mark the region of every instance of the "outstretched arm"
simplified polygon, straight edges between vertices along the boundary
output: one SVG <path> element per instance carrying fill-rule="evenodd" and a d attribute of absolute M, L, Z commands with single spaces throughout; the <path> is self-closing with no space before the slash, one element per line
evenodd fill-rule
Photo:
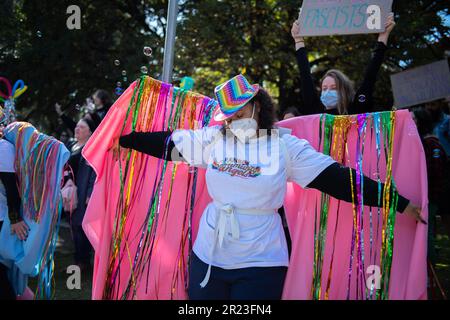
<path fill-rule="evenodd" d="M 172 152 L 175 147 L 175 145 L 171 138 L 172 131 L 162 131 L 158 132 L 133 132 L 127 135 L 120 137 L 119 142 L 120 146 L 124 148 L 134 149 L 134 150 L 145 153 L 154 157 L 170 161 L 172 161 Z M 181 154 L 180 156 L 178 160 L 181 160 Z"/>
<path fill-rule="evenodd" d="M 321 172 L 307 187 L 317 189 L 337 199 L 352 203 L 352 192 L 356 195 L 356 170 L 334 163 Z M 363 186 L 363 192 L 364 204 L 373 207 L 380 207 L 381 203 L 378 202 L 378 183 L 364 175 Z M 401 213 L 405 213 L 424 223 L 425 222 L 420 215 L 420 210 L 415 206 L 411 204 L 409 200 L 398 194 L 398 202 L 397 211 Z M 353 182 L 353 191 L 349 169 L 351 171 Z M 381 184 L 382 191 L 385 184 Z M 391 189 L 391 197 L 393 192 Z"/>

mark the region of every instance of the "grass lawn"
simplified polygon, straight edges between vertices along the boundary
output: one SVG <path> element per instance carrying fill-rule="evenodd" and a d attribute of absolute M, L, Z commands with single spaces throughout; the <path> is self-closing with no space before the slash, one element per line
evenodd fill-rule
<path fill-rule="evenodd" d="M 76 289 L 70 290 L 67 286 L 67 280 L 72 275 L 67 273 L 67 269 L 69 266 L 74 264 L 73 253 L 73 246 L 70 228 L 64 224 L 60 228 L 58 241 L 55 256 L 55 272 L 54 270 L 55 286 L 54 299 L 59 300 L 91 300 L 92 280 L 92 272 L 81 272 L 81 289 Z M 34 291 L 36 284 L 35 279 L 31 279 L 29 285 L 30 288 Z"/>

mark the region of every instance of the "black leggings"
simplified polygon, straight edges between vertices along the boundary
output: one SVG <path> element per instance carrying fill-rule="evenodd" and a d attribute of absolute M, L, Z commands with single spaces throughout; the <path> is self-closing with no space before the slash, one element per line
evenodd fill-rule
<path fill-rule="evenodd" d="M 208 283 L 204 288 L 200 288 L 200 284 L 203 280 L 209 266 L 203 262 L 192 252 L 189 275 L 189 300 L 280 300 L 282 296 L 284 282 L 287 270 L 287 267 L 253 267 L 228 270 L 212 266 L 211 275 Z"/>

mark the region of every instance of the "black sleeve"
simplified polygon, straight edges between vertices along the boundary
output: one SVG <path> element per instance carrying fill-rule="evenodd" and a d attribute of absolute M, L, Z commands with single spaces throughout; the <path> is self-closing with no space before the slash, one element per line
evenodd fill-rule
<path fill-rule="evenodd" d="M 76 182 L 76 178 L 80 161 L 81 157 L 81 150 L 77 152 L 72 151 L 75 144 L 75 142 L 70 145 L 69 150 L 71 150 L 71 154 L 68 161 L 65 166 L 64 169 L 64 184 L 70 179 L 74 182 Z"/>
<path fill-rule="evenodd" d="M 71 118 L 64 114 L 63 113 L 60 117 L 65 125 L 69 129 L 74 133 L 75 132 L 76 122 Z"/>
<path fill-rule="evenodd" d="M 172 132 L 168 131 L 162 131 L 160 132 L 133 132 L 128 135 L 120 137 L 119 142 L 120 146 L 127 148 L 133 149 L 164 160 L 172 161 L 171 155 L 175 145 L 171 138 Z M 177 159 L 182 160 L 181 153 Z M 167 153 L 166 150 L 166 144 L 167 146 Z"/>
<path fill-rule="evenodd" d="M 314 84 L 310 69 L 310 65 L 307 56 L 307 51 L 304 47 L 296 50 L 296 56 L 300 74 L 301 92 L 303 99 L 303 104 L 300 109 L 301 113 L 305 115 L 323 113 L 325 108 L 321 102 L 315 87 Z"/>
<path fill-rule="evenodd" d="M 8 214 L 11 224 L 13 224 L 22 221 L 20 214 L 20 201 L 21 203 L 19 192 L 17 186 L 15 173 L 4 172 L 0 172 L 0 178 L 5 188 L 8 208 Z"/>
<path fill-rule="evenodd" d="M 363 81 L 361 85 L 358 89 L 355 94 L 354 100 L 350 106 L 349 113 L 352 114 L 358 114 L 363 113 L 372 112 L 374 108 L 373 94 L 378 73 L 382 65 L 387 47 L 383 42 L 377 42 L 376 46 L 372 53 L 372 57 L 370 62 L 366 69 Z"/>
<path fill-rule="evenodd" d="M 351 182 L 349 172 L 349 168 L 336 163 L 334 163 L 328 167 L 317 176 L 307 187 L 317 189 L 337 199 L 348 202 L 352 202 Z M 379 207 L 378 200 L 378 183 L 364 175 L 363 189 L 364 204 L 373 207 Z M 402 213 L 409 204 L 409 200 L 398 194 L 398 200 L 397 211 Z M 356 171 L 352 169 L 352 178 L 355 183 L 356 180 Z M 354 193 L 356 196 L 356 185 L 354 182 Z M 382 191 L 385 184 L 381 184 Z M 391 189 L 391 196 L 393 191 Z"/>
<path fill-rule="evenodd" d="M 90 166 L 90 174 L 88 182 L 87 193 L 87 197 L 91 197 L 93 189 L 95 183 L 96 175 L 95 171 Z"/>

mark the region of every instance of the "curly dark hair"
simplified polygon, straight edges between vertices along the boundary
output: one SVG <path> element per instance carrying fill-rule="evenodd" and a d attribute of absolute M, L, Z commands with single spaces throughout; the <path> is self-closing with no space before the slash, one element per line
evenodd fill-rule
<path fill-rule="evenodd" d="M 267 130 L 273 129 L 276 121 L 276 116 L 275 105 L 273 100 L 268 92 L 264 88 L 260 88 L 256 96 L 251 100 L 256 102 L 256 105 L 260 107 L 259 117 L 259 121 L 258 125 L 259 129 L 269 129 Z"/>
<path fill-rule="evenodd" d="M 266 129 L 268 130 L 267 134 L 270 135 L 271 133 L 270 129 L 274 129 L 274 125 L 276 121 L 276 116 L 275 105 L 273 100 L 268 92 L 264 88 L 260 88 L 258 92 L 248 103 L 252 103 L 255 102 L 257 107 L 258 105 L 260 109 L 259 114 L 258 129 Z M 225 133 L 225 123 L 222 128 L 222 133 Z"/>

